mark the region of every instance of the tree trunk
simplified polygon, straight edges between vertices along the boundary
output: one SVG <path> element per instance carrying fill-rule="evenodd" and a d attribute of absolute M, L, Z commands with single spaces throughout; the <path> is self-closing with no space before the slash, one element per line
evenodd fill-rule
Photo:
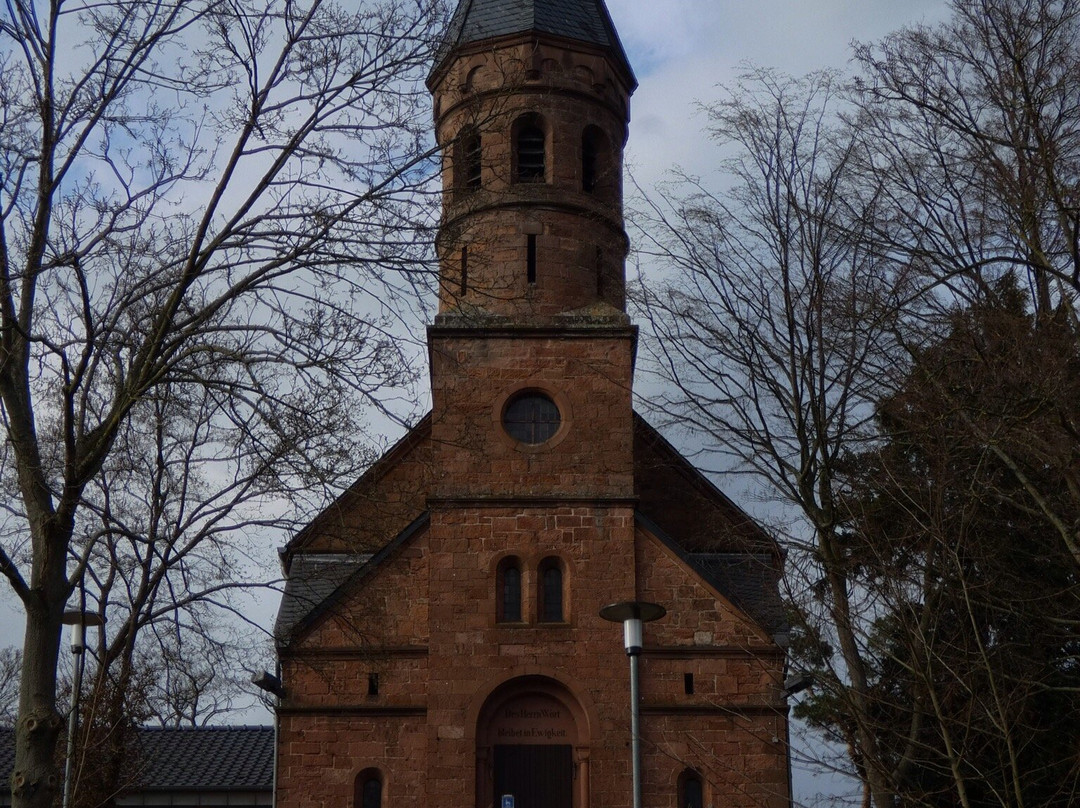
<path fill-rule="evenodd" d="M 15 736 L 15 759 L 11 778 L 12 808 L 52 808 L 61 788 L 61 772 L 56 759 L 57 744 L 64 720 L 56 708 L 56 675 L 62 628 L 62 620 L 65 597 L 48 597 L 38 589 L 33 602 L 27 604 L 26 626 L 20 686 L 20 707 Z"/>
<path fill-rule="evenodd" d="M 848 672 L 849 682 L 847 696 L 854 713 L 855 733 L 860 755 L 864 763 L 865 778 L 874 808 L 892 808 L 895 803 L 894 793 L 881 766 L 881 760 L 876 736 L 870 725 L 871 708 L 868 685 L 865 673 L 865 661 L 859 649 L 852 621 L 851 609 L 847 597 L 847 581 L 835 566 L 827 568 L 826 573 L 834 600 L 834 622 L 841 651 Z M 832 549 L 835 543 L 830 535 L 821 545 L 830 547 L 829 554 L 834 556 Z"/>

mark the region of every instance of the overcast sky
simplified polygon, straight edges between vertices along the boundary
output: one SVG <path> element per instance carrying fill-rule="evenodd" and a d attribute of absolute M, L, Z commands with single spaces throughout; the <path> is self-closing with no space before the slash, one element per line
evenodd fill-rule
<path fill-rule="evenodd" d="M 739 64 L 749 62 L 798 75 L 825 67 L 842 69 L 848 64 L 852 40 L 873 41 L 906 24 L 936 22 L 945 16 L 948 4 L 943 0 L 607 0 L 609 9 L 641 85 L 633 98 L 627 164 L 644 187 L 674 164 L 705 173 L 710 150 L 701 134 L 704 121 L 694 113 L 695 101 L 707 102 L 718 97 L 717 84 L 730 83 L 739 73 Z"/>

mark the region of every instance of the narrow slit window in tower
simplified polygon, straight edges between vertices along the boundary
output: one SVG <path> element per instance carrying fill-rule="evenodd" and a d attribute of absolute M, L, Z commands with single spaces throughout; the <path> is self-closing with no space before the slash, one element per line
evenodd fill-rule
<path fill-rule="evenodd" d="M 536 235 L 530 233 L 527 237 L 527 280 L 530 285 L 536 283 L 537 275 L 537 244 Z"/>

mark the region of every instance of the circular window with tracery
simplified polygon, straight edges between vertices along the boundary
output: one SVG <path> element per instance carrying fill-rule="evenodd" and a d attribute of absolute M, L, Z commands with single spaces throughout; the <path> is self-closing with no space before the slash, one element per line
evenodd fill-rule
<path fill-rule="evenodd" d="M 561 425 L 561 414 L 555 402 L 547 395 L 538 391 L 525 391 L 511 398 L 504 409 L 502 420 L 504 429 L 511 438 L 525 444 L 536 445 L 544 443 L 552 438 L 558 431 Z"/>

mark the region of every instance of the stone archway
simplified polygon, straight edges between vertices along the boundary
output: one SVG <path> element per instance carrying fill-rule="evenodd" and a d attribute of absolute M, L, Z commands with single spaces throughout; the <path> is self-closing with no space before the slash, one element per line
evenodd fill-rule
<path fill-rule="evenodd" d="M 587 716 L 578 699 L 560 682 L 544 676 L 527 676 L 510 680 L 497 687 L 485 701 L 477 720 L 477 808 L 500 808 L 503 795 L 513 795 L 515 808 L 589 808 L 589 733 Z"/>

